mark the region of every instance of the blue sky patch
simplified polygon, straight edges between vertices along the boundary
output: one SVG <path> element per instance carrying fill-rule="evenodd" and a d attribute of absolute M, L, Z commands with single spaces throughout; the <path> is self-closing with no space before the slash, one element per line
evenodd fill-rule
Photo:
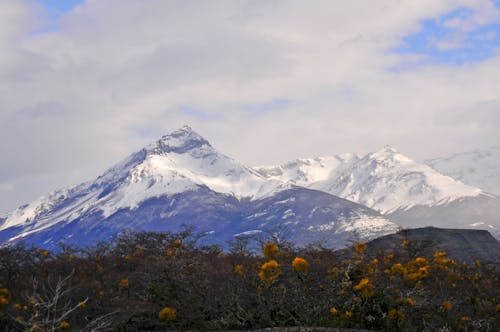
<path fill-rule="evenodd" d="M 41 4 L 45 8 L 45 12 L 47 16 L 48 22 L 44 26 L 33 32 L 35 34 L 49 32 L 58 30 L 60 26 L 60 17 L 66 13 L 69 12 L 79 5 L 85 3 L 86 0 L 33 0 L 32 2 L 35 4 Z"/>
<path fill-rule="evenodd" d="M 62 13 L 67 12 L 71 10 L 78 5 L 83 3 L 86 1 L 84 0 L 39 0 L 39 2 L 43 4 L 50 12 L 62 14 Z"/>
<path fill-rule="evenodd" d="M 484 25 L 476 25 L 471 19 L 475 13 L 470 8 L 460 8 L 438 18 L 424 20 L 421 24 L 421 28 L 419 32 L 405 37 L 400 46 L 391 51 L 403 55 L 415 55 L 420 56 L 419 60 L 413 63 L 402 64 L 400 67 L 430 64 L 440 64 L 459 65 L 478 62 L 485 60 L 495 55 L 500 46 L 500 22 L 496 22 Z"/>

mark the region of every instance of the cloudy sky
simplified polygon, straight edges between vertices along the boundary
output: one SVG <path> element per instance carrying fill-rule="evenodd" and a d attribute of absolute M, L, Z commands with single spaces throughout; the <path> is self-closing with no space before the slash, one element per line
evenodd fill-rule
<path fill-rule="evenodd" d="M 187 124 L 204 136 L 219 150 L 251 165 L 280 163 L 295 158 L 350 152 L 365 153 L 389 144 L 416 160 L 500 144 L 500 1 L 474 0 L 342 0 L 308 1 L 236 0 L 221 1 L 157 0 L 0 0 L 0 215 L 47 192 L 92 178 L 122 158 L 165 133 Z"/>

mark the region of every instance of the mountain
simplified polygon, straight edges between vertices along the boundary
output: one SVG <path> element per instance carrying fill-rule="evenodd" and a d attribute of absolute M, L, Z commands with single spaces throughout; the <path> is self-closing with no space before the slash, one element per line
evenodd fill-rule
<path fill-rule="evenodd" d="M 127 229 L 142 231 L 178 231 L 185 225 L 194 225 L 197 230 L 208 234 L 204 240 L 208 243 L 222 244 L 238 235 L 246 235 L 285 229 L 293 240 L 300 245 L 324 239 L 331 245 L 343 245 L 354 236 L 366 239 L 396 231 L 397 225 L 367 207 L 318 191 L 297 187 L 279 180 L 269 179 L 235 160 L 216 151 L 209 142 L 188 127 L 183 127 L 128 157 L 94 180 L 68 189 L 59 190 L 15 210 L 0 225 L 0 243 L 23 241 L 53 248 L 60 242 L 81 246 L 91 245 L 99 240 L 105 240 Z"/>
<path fill-rule="evenodd" d="M 493 264 L 493 267 L 497 266 L 500 259 L 500 242 L 492 236 L 489 232 L 482 230 L 456 229 L 443 229 L 432 227 L 426 227 L 415 229 L 407 229 L 375 239 L 367 243 L 368 248 L 367 252 L 376 252 L 380 250 L 402 254 L 408 253 L 414 256 L 433 257 L 434 251 L 445 251 L 448 257 L 460 263 L 474 264 L 476 260 L 480 260 L 482 264 Z M 401 246 L 403 239 L 407 241 L 406 249 Z"/>
<path fill-rule="evenodd" d="M 262 167 L 255 168 L 257 172 L 270 179 L 279 180 L 327 192 L 370 207 L 383 213 L 387 213 L 398 209 L 407 208 L 418 205 L 431 206 L 442 204 L 464 197 L 474 197 L 482 194 L 480 189 L 465 185 L 447 176 L 442 175 L 428 166 L 416 162 L 398 152 L 392 147 L 387 146 L 376 152 L 370 153 L 361 158 L 355 155 L 350 154 L 312 159 L 300 159 L 280 166 Z"/>
<path fill-rule="evenodd" d="M 498 237 L 500 236 L 500 209 L 499 198 L 488 194 L 475 187 L 466 185 L 448 176 L 442 174 L 427 165 L 418 163 L 391 147 L 387 146 L 380 150 L 361 157 L 351 154 L 310 159 L 300 159 L 278 166 L 256 167 L 255 170 L 268 179 L 278 180 L 326 192 L 375 209 L 404 227 L 420 227 L 430 225 L 445 227 L 458 227 L 488 229 Z"/>
<path fill-rule="evenodd" d="M 477 149 L 472 151 L 454 154 L 450 156 L 425 160 L 425 163 L 440 172 L 470 185 L 480 188 L 485 191 L 496 195 L 500 195 L 500 146 L 495 146 L 485 149 Z"/>

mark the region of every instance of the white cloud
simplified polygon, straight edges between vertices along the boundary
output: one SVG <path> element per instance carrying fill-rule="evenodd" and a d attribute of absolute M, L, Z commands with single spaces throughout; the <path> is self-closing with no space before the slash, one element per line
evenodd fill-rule
<path fill-rule="evenodd" d="M 488 140 L 498 138 L 499 128 L 492 126 L 481 132 L 441 121 L 438 115 L 493 99 L 500 87 L 498 57 L 459 68 L 443 65 L 396 72 L 388 69 L 408 60 L 408 56 L 388 52 L 408 34 L 418 32 L 422 19 L 435 18 L 463 6 L 471 6 L 488 19 L 488 1 L 370 1 L 188 1 L 90 0 L 63 16 L 57 30 L 44 31 L 30 23 L 38 9 L 30 7 L 32 3 L 12 0 L 0 3 L 0 53 L 9 55 L 0 59 L 0 149 L 3 158 L 0 167 L 0 213 L 49 190 L 90 178 L 127 154 L 160 135 L 187 123 L 226 153 L 251 164 L 274 163 L 297 157 L 330 154 L 348 151 L 366 152 L 390 143 L 416 159 L 488 144 Z M 266 112 L 255 110 L 249 105 L 268 105 L 277 100 L 286 100 L 285 106 Z M 199 112 L 182 112 L 189 107 Z"/>

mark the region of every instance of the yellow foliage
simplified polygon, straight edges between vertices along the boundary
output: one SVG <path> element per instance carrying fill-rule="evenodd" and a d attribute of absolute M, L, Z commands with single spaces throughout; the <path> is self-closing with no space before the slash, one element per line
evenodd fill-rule
<path fill-rule="evenodd" d="M 363 278 L 359 283 L 358 285 L 354 286 L 354 290 L 361 292 L 361 293 L 363 297 L 371 297 L 373 294 L 375 288 L 373 284 L 370 282 L 369 278 Z"/>
<path fill-rule="evenodd" d="M 444 301 L 442 304 L 442 308 L 446 311 L 450 311 L 452 308 L 452 304 L 448 301 Z"/>
<path fill-rule="evenodd" d="M 63 329 L 65 330 L 70 328 L 70 326 L 69 322 L 65 321 L 62 321 L 59 326 L 59 328 Z"/>
<path fill-rule="evenodd" d="M 408 297 L 407 297 L 404 302 L 406 305 L 410 305 L 408 306 L 414 305 L 414 300 L 412 298 Z"/>
<path fill-rule="evenodd" d="M 279 265 L 277 261 L 273 260 L 272 260 L 263 264 L 260 268 L 260 270 L 258 274 L 261 280 L 265 282 L 266 283 L 270 283 L 276 280 L 279 276 L 281 274 L 281 270 Z"/>
<path fill-rule="evenodd" d="M 391 268 L 391 272 L 394 274 L 402 274 L 406 273 L 406 269 L 404 268 L 402 264 L 398 263 L 395 263 Z"/>
<path fill-rule="evenodd" d="M 307 260 L 304 259 L 299 257 L 297 257 L 293 260 L 292 265 L 293 268 L 296 272 L 301 273 L 307 273 L 309 269 L 309 265 L 307 261 Z"/>
<path fill-rule="evenodd" d="M 124 288 L 128 288 L 129 286 L 129 280 L 128 278 L 124 278 L 120 280 L 119 285 L 120 287 Z"/>
<path fill-rule="evenodd" d="M 400 311 L 395 309 L 390 309 L 387 315 L 387 319 L 393 321 L 402 321 L 405 319 L 405 315 Z"/>
<path fill-rule="evenodd" d="M 170 244 L 170 247 L 173 248 L 178 248 L 178 249 L 183 247 L 183 242 L 181 240 L 177 239 L 173 240 Z"/>
<path fill-rule="evenodd" d="M 160 320 L 164 320 L 171 321 L 175 319 L 176 317 L 176 309 L 171 307 L 165 307 L 160 311 L 158 316 Z"/>
<path fill-rule="evenodd" d="M 279 249 L 277 245 L 276 244 L 271 242 L 267 242 L 264 246 L 262 250 L 263 254 L 266 259 L 270 259 L 275 257 L 274 256 L 278 253 Z"/>
<path fill-rule="evenodd" d="M 234 273 L 241 276 L 244 274 L 244 268 L 242 264 L 239 264 L 234 267 Z"/>
<path fill-rule="evenodd" d="M 329 312 L 333 314 L 334 315 L 338 314 L 338 310 L 334 307 L 333 307 L 329 309 Z"/>
<path fill-rule="evenodd" d="M 354 249 L 357 253 L 361 254 L 365 252 L 366 248 L 366 244 L 362 242 L 358 242 L 354 245 Z"/>
<path fill-rule="evenodd" d="M 17 310 L 21 310 L 22 308 L 21 304 L 17 303 L 16 303 L 12 306 Z"/>

